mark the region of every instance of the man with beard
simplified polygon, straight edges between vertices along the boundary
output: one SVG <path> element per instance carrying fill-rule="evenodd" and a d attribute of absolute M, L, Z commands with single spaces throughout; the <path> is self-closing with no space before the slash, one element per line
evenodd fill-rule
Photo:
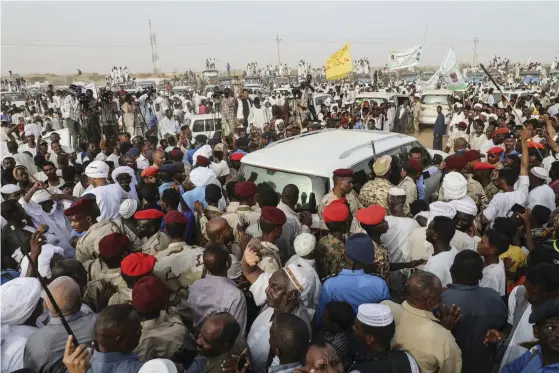
<path fill-rule="evenodd" d="M 146 210 L 142 210 L 135 213 L 134 216 L 137 222 L 137 234 L 139 239 L 146 239 L 142 247 L 142 252 L 154 255 L 166 249 L 169 245 L 170 241 L 166 233 L 160 231 L 163 217 L 165 216 L 163 212 L 155 209 L 150 209 Z"/>
<path fill-rule="evenodd" d="M 253 371 L 260 373 L 267 372 L 268 358 L 270 350 L 270 331 L 271 323 L 279 313 L 290 313 L 300 317 L 304 321 L 310 332 L 310 322 L 306 308 L 300 300 L 300 296 L 306 285 L 306 277 L 303 268 L 293 263 L 271 274 L 262 271 L 258 266 L 259 258 L 257 252 L 247 248 L 242 261 L 243 273 L 251 285 L 250 290 L 254 298 L 256 305 L 265 305 L 251 327 L 247 338 L 247 342 L 250 348 L 253 360 Z"/>

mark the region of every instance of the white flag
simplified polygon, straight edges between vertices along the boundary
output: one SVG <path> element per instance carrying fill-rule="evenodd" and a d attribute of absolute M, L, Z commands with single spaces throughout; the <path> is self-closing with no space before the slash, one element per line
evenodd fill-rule
<path fill-rule="evenodd" d="M 437 87 L 441 74 L 441 70 L 439 68 L 426 82 L 422 82 L 422 88 L 424 91 L 427 90 L 435 90 Z"/>
<path fill-rule="evenodd" d="M 422 53 L 422 45 L 421 45 L 405 50 L 389 50 L 389 61 L 387 65 L 388 69 L 394 70 L 406 68 L 418 65 L 420 61 Z"/>
<path fill-rule="evenodd" d="M 441 72 L 443 79 L 446 83 L 447 89 L 454 91 L 466 90 L 468 86 L 460 71 L 457 63 L 455 54 L 453 49 L 451 48 L 448 54 L 443 62 L 441 66 Z"/>

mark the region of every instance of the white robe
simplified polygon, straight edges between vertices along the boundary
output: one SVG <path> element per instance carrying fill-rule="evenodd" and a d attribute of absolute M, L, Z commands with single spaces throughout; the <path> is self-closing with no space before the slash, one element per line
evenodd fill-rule
<path fill-rule="evenodd" d="M 322 288 L 321 282 L 315 268 L 315 261 L 304 259 L 295 253 L 285 264 L 286 267 L 291 264 L 301 265 L 306 273 L 307 281 L 301 294 L 301 300 L 305 306 L 310 319 L 313 319 L 317 309 Z"/>
<path fill-rule="evenodd" d="M 38 330 L 38 328 L 25 325 L 2 325 L 1 330 L 1 373 L 9 373 L 23 368 L 24 352 L 27 339 Z"/>

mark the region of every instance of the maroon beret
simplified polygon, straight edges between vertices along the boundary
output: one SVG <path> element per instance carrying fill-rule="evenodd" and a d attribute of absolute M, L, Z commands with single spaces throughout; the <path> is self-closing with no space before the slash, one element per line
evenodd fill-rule
<path fill-rule="evenodd" d="M 467 162 L 471 162 L 481 158 L 481 155 L 479 151 L 477 150 L 470 150 L 465 152 L 464 151 L 463 155 Z"/>
<path fill-rule="evenodd" d="M 119 233 L 112 233 L 103 237 L 99 242 L 99 251 L 101 256 L 107 258 L 117 258 L 121 256 L 129 247 L 130 242 L 127 236 L 123 234 Z"/>
<path fill-rule="evenodd" d="M 238 182 L 235 186 L 235 195 L 239 198 L 251 198 L 257 194 L 257 188 L 256 184 L 250 181 L 247 181 L 243 182 Z"/>
<path fill-rule="evenodd" d="M 261 219 L 272 224 L 277 225 L 283 225 L 286 221 L 286 216 L 284 212 L 278 208 L 276 207 L 274 207 L 266 206 L 262 208 L 261 213 Z"/>
<path fill-rule="evenodd" d="M 454 170 L 460 170 L 464 168 L 465 168 L 467 162 L 463 154 L 455 154 L 447 157 L 445 161 L 446 167 L 447 169 Z"/>
<path fill-rule="evenodd" d="M 333 175 L 335 176 L 342 177 L 352 177 L 353 175 L 353 170 L 349 169 L 337 169 L 333 171 Z"/>
<path fill-rule="evenodd" d="M 167 305 L 169 297 L 169 291 L 161 280 L 153 276 L 145 276 L 136 282 L 132 290 L 132 306 L 139 312 L 145 313 L 163 310 Z"/>
<path fill-rule="evenodd" d="M 176 210 L 167 213 L 164 217 L 164 224 L 175 223 L 187 225 L 188 224 L 188 220 L 184 214 Z"/>
<path fill-rule="evenodd" d="M 159 219 L 165 217 L 164 213 L 159 210 L 155 209 L 145 209 L 147 210 L 142 210 L 137 212 L 134 214 L 134 218 L 138 220 L 144 220 Z"/>
<path fill-rule="evenodd" d="M 210 162 L 208 158 L 204 156 L 200 155 L 198 155 L 196 159 L 196 165 L 203 166 L 201 167 L 206 167 L 210 165 Z"/>
<path fill-rule="evenodd" d="M 414 170 L 419 173 L 423 172 L 423 164 L 418 160 L 413 158 L 408 160 L 408 164 L 409 168 Z"/>
<path fill-rule="evenodd" d="M 183 156 L 183 152 L 179 149 L 181 148 L 174 148 L 169 152 L 169 156 L 174 157 Z"/>
<path fill-rule="evenodd" d="M 132 253 L 125 257 L 121 262 L 121 273 L 128 276 L 134 277 L 138 277 L 146 275 L 152 271 L 154 267 L 156 260 L 154 256 L 147 254 L 139 252 L 135 253 Z"/>
<path fill-rule="evenodd" d="M 78 200 L 72 203 L 70 207 L 63 212 L 67 216 L 78 216 L 83 215 L 89 211 L 95 206 L 96 202 L 96 198 L 83 197 Z"/>

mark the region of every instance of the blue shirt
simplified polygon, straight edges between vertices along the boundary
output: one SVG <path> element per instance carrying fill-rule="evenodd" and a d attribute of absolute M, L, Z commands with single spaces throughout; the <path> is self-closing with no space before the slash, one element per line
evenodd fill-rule
<path fill-rule="evenodd" d="M 2 270 L 1 273 L 1 283 L 2 285 L 11 280 L 15 278 L 16 278 L 20 277 L 20 273 L 17 271 L 12 269 L 8 269 L 6 270 Z"/>
<path fill-rule="evenodd" d="M 553 373 L 559 372 L 559 363 L 555 363 L 544 367 L 542 366 L 543 362 L 543 357 L 541 353 L 541 349 L 539 345 L 536 346 L 522 355 L 522 356 L 508 364 L 504 367 L 501 373 Z"/>
<path fill-rule="evenodd" d="M 501 155 L 500 161 L 504 161 L 505 160 L 507 156 L 506 152 L 503 152 Z M 515 150 L 513 150 L 509 155 L 515 154 L 518 155 L 521 154 Z"/>
<path fill-rule="evenodd" d="M 445 131 L 445 118 L 443 114 L 442 113 L 438 113 L 438 115 L 434 125 L 434 134 L 437 134 L 444 135 Z"/>
<path fill-rule="evenodd" d="M 200 201 L 204 206 L 204 208 L 207 208 L 208 204 L 206 200 L 205 199 L 205 186 L 198 186 L 200 187 L 195 187 L 195 188 L 182 194 L 182 197 L 185 202 L 191 211 L 194 211 L 194 204 L 196 201 Z"/>
<path fill-rule="evenodd" d="M 181 213 L 186 217 L 188 222 L 187 227 L 187 231 L 186 238 L 185 242 L 190 245 L 194 244 L 195 237 L 196 227 L 195 221 L 196 222 L 194 214 L 191 210 L 186 210 L 188 211 L 182 211 Z M 163 219 L 161 223 L 160 230 L 162 232 L 164 232 L 165 225 Z"/>
<path fill-rule="evenodd" d="M 353 129 L 365 129 L 365 126 L 364 126 L 362 121 L 357 122 L 354 126 Z"/>
<path fill-rule="evenodd" d="M 390 299 L 388 287 L 385 281 L 380 277 L 373 275 L 366 274 L 363 270 L 354 270 L 344 269 L 337 275 L 327 279 L 323 286 L 315 318 L 318 327 L 322 326 L 324 312 L 326 304 L 332 301 L 344 301 L 349 303 L 353 308 L 356 315 L 358 308 L 361 304 L 372 303 L 380 303 L 381 301 Z"/>
<path fill-rule="evenodd" d="M 176 182 L 168 182 L 162 184 L 158 187 L 159 195 L 162 196 L 163 192 L 171 187 L 171 185 L 175 184 L 178 185 L 180 191 L 180 195 L 184 193 L 184 189 L 182 185 Z"/>
<path fill-rule="evenodd" d="M 184 157 L 185 157 L 187 162 L 192 165 L 193 163 L 193 156 L 195 152 L 201 148 L 201 146 L 197 147 L 193 148 L 195 149 L 191 149 L 187 151 Z"/>
<path fill-rule="evenodd" d="M 418 194 L 418 199 L 424 199 L 425 193 L 425 186 L 423 180 L 423 175 L 422 173 L 420 177 L 416 182 L 416 183 Z"/>
<path fill-rule="evenodd" d="M 138 355 L 133 353 L 125 354 L 118 352 L 104 353 L 96 350 L 90 360 L 90 366 L 89 373 L 137 373 L 144 364 L 144 362 L 138 360 Z"/>

